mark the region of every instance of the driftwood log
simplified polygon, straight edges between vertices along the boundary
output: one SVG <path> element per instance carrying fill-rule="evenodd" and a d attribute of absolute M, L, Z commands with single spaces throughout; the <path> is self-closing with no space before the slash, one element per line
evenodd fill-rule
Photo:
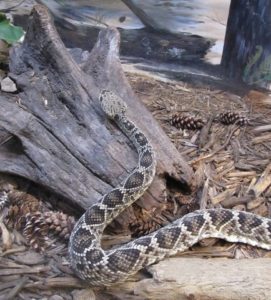
<path fill-rule="evenodd" d="M 49 13 L 45 7 L 38 5 L 33 8 L 26 36 L 23 44 L 13 48 L 10 55 L 10 76 L 16 81 L 19 91 L 16 95 L 9 96 L 0 93 L 1 116 L 0 121 L 1 132 L 0 171 L 18 175 L 37 183 L 58 194 L 84 209 L 97 201 L 102 195 L 121 182 L 137 164 L 137 155 L 131 144 L 115 125 L 107 120 L 99 105 L 98 97 L 101 89 L 106 88 L 112 90 L 125 99 L 128 105 L 128 112 L 131 119 L 141 127 L 151 141 L 156 151 L 158 160 L 157 175 L 151 187 L 141 202 L 146 209 L 157 206 L 164 201 L 168 182 L 172 179 L 186 187 L 190 186 L 193 173 L 191 169 L 183 159 L 150 113 L 134 94 L 122 70 L 119 58 L 119 35 L 117 30 L 110 28 L 102 30 L 99 35 L 98 40 L 84 65 L 79 66 L 68 52 L 56 31 Z"/>
<path fill-rule="evenodd" d="M 250 259 L 245 259 L 237 260 L 221 258 L 211 259 L 175 257 L 167 259 L 155 265 L 149 267 L 148 269 L 152 277 L 135 282 L 128 282 L 117 287 L 110 288 L 108 292 L 119 297 L 124 296 L 120 299 L 125 299 L 126 295 L 135 295 L 129 297 L 129 299 L 168 300 L 191 300 L 257 300 L 266 300 L 270 299 L 271 291 L 270 285 L 271 281 L 270 269 L 271 263 L 269 258 Z"/>
<path fill-rule="evenodd" d="M 196 35 L 185 33 L 177 33 L 163 32 L 153 29 L 148 26 L 140 29 L 130 29 L 118 28 L 121 37 L 120 42 L 120 56 L 126 58 L 128 57 L 137 60 L 146 59 L 161 62 L 180 62 L 200 63 L 208 51 L 214 44 L 214 40 Z M 75 4 L 65 3 L 65 6 L 61 6 L 55 10 L 51 9 L 54 19 L 54 23 L 61 38 L 67 48 L 73 48 L 77 47 L 86 50 L 92 49 L 97 39 L 99 33 L 104 23 L 93 22 L 93 26 L 88 24 L 89 20 L 82 15 L 80 10 L 77 12 Z M 14 23 L 27 29 L 26 15 L 14 15 Z M 75 26 L 70 20 L 76 20 L 78 24 Z"/>

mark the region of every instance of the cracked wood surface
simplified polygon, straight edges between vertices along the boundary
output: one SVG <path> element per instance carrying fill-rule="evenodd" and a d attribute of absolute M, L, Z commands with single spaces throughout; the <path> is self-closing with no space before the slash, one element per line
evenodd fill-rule
<path fill-rule="evenodd" d="M 10 58 L 10 77 L 16 81 L 20 93 L 14 95 L 0 94 L 1 115 L 0 122 L 1 131 L 7 132 L 13 138 L 0 142 L 0 171 L 22 176 L 43 186 L 84 208 L 96 202 L 102 195 L 121 182 L 136 165 L 137 155 L 131 144 L 115 125 L 107 120 L 100 107 L 97 96 L 103 88 L 111 89 L 126 101 L 130 118 L 141 127 L 151 141 L 157 153 L 158 162 L 157 175 L 151 187 L 140 204 L 148 208 L 159 205 L 163 200 L 166 187 L 166 177 L 170 176 L 179 182 L 190 186 L 193 174 L 192 170 L 183 159 L 150 113 L 134 94 L 122 70 L 119 58 L 119 34 L 116 29 L 108 28 L 100 32 L 97 42 L 83 66 L 77 64 L 60 39 L 46 8 L 38 4 L 32 11 L 26 36 L 23 44 L 12 48 Z"/>

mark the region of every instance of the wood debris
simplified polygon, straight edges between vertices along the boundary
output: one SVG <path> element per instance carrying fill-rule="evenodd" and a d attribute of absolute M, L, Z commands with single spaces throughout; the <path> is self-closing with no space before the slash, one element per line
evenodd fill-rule
<path fill-rule="evenodd" d="M 260 109 L 255 106 L 251 110 L 246 99 L 222 91 L 212 90 L 208 88 L 198 88 L 179 83 L 175 85 L 136 75 L 127 75 L 135 91 L 152 112 L 177 148 L 191 164 L 195 172 L 193 191 L 185 195 L 174 189 L 174 183 L 170 183 L 170 193 L 165 195 L 165 202 L 159 211 L 151 211 L 141 208 L 140 202 L 133 206 L 135 218 L 131 219 L 130 234 L 125 232 L 117 236 L 111 235 L 104 235 L 103 246 L 110 247 L 120 243 L 124 243 L 131 240 L 131 234 L 136 236 L 148 233 L 195 209 L 222 206 L 228 208 L 246 210 L 265 216 L 270 216 L 271 193 L 270 162 L 271 141 L 268 139 L 271 121 L 271 116 L 266 111 L 266 106 L 262 105 Z M 82 296 L 95 297 L 92 291 L 74 276 L 72 271 L 69 267 L 67 249 L 67 241 L 55 238 L 47 252 L 38 254 L 30 250 L 28 245 L 15 238 L 11 249 L 4 249 L 7 235 L 18 235 L 9 230 L 7 234 L 2 228 L 0 271 L 0 299 L 52 299 L 50 298 L 72 300 Z M 192 250 L 181 254 L 181 256 L 236 258 L 245 257 L 267 257 L 269 252 L 244 245 L 227 243 L 223 241 L 204 241 L 199 245 L 195 245 Z M 202 129 L 193 131 L 178 130 L 169 124 L 168 119 L 176 111 L 186 111 L 208 121 Z M 222 111 L 230 110 L 248 112 L 250 120 L 254 120 L 255 125 L 250 124 L 241 128 L 235 124 L 227 127 L 219 123 L 213 122 L 213 117 Z M 32 207 L 40 209 L 41 202 L 28 197 L 30 209 L 18 197 L 20 207 L 13 206 L 12 212 L 33 213 Z M 139 287 L 149 277 L 143 272 L 134 277 L 125 285 L 126 291 L 136 283 Z M 104 297 L 121 294 L 113 289 L 106 290 L 95 289 L 96 299 L 108 299 Z M 142 298 L 131 294 L 129 299 L 137 300 Z M 13 189 L 21 191 L 21 187 L 17 186 Z M 112 228 L 117 228 L 117 222 Z M 265 114 L 265 119 L 260 118 Z M 123 291 L 123 297 L 127 296 Z"/>

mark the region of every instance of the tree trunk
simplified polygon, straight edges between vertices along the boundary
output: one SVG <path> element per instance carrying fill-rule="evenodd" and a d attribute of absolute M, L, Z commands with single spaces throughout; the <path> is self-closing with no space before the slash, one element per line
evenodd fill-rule
<path fill-rule="evenodd" d="M 247 84 L 270 89 L 271 75 L 271 30 L 270 26 L 271 20 L 271 2 L 268 0 L 257 0 L 253 1 L 241 0 L 232 0 L 230 7 L 222 59 L 222 64 L 228 76 L 239 80 L 243 80 Z"/>
<path fill-rule="evenodd" d="M 20 92 L 16 95 L 8 96 L 4 92 L 0 94 L 1 115 L 0 120 L 1 138 L 0 145 L 0 171 L 19 175 L 40 184 L 85 209 L 94 203 L 104 194 L 124 180 L 137 163 L 137 155 L 132 145 L 114 124 L 109 122 L 99 106 L 98 95 L 103 88 L 111 89 L 125 100 L 128 106 L 128 115 L 146 134 L 155 148 L 158 160 L 157 174 L 152 185 L 140 203 L 147 209 L 161 205 L 169 180 L 173 179 L 183 186 L 189 187 L 192 179 L 192 170 L 183 159 L 150 113 L 134 94 L 122 70 L 119 58 L 119 35 L 117 29 L 109 28 L 101 31 L 97 42 L 84 65 L 80 67 L 74 60 L 60 39 L 56 31 L 46 8 L 38 4 L 32 11 L 26 36 L 23 44 L 12 48 L 10 59 L 10 75 L 16 82 Z"/>

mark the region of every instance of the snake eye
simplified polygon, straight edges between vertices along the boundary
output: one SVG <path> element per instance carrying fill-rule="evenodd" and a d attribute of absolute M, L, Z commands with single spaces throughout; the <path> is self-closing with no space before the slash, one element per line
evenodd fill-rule
<path fill-rule="evenodd" d="M 101 101 L 103 101 L 105 96 L 106 96 L 111 93 L 109 92 L 111 91 L 109 91 L 105 89 L 103 89 L 100 94 L 99 99 Z"/>

